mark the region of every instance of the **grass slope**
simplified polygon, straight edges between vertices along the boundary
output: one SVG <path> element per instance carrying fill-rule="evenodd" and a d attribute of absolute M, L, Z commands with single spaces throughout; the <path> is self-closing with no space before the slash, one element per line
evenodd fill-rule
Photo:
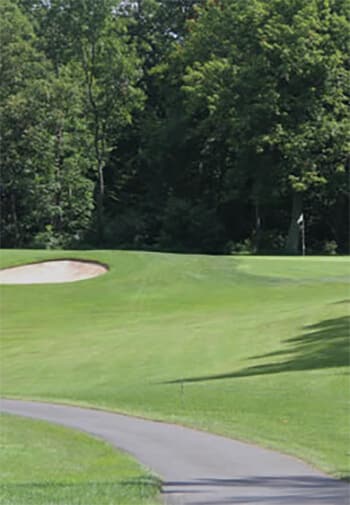
<path fill-rule="evenodd" d="M 87 252 L 2 251 L 2 266 L 56 257 L 94 258 L 110 265 L 110 272 L 102 277 L 70 284 L 52 285 L 2 286 L 1 391 L 7 397 L 24 397 L 93 405 L 183 423 L 234 437 L 251 440 L 297 455 L 338 476 L 348 476 L 349 417 L 348 402 L 349 382 L 349 258 L 223 257 L 109 251 Z"/>
<path fill-rule="evenodd" d="M 0 438 L 1 442 L 0 463 L 1 470 L 0 501 L 2 505 L 146 505 L 155 505 L 157 492 L 159 487 L 156 479 L 151 477 L 148 473 L 124 454 L 119 453 L 103 442 L 95 439 L 84 434 L 46 423 L 4 415 L 0 415 Z"/>

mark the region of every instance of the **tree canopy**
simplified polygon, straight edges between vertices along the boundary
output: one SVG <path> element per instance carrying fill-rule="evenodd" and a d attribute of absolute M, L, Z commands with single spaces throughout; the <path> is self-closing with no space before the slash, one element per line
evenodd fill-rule
<path fill-rule="evenodd" d="M 350 42 L 350 0 L 76 0 L 0 0 L 1 65 L 2 85 L 0 103 L 2 145 L 1 172 L 1 230 L 3 247 L 120 247 L 215 253 L 250 252 L 300 252 L 299 216 L 304 216 L 309 253 L 348 253 L 349 243 L 350 66 L 348 57 Z"/>

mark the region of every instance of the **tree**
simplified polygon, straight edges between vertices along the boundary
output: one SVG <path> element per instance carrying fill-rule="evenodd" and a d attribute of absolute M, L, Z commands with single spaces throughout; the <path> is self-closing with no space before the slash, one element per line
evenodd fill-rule
<path fill-rule="evenodd" d="M 74 57 L 83 70 L 86 95 L 86 111 L 88 115 L 90 127 L 94 138 L 94 148 L 95 166 L 98 178 L 97 204 L 98 216 L 98 233 L 101 242 L 103 240 L 104 216 L 105 180 L 104 172 L 111 152 L 117 145 L 118 136 L 123 128 L 132 121 L 132 113 L 143 105 L 143 93 L 136 85 L 141 76 L 140 62 L 138 58 L 133 45 L 130 41 L 126 29 L 125 22 L 118 14 L 116 3 L 110 0 L 80 0 L 73 3 L 63 1 L 63 5 L 67 8 L 67 14 L 69 18 L 72 41 L 71 46 Z"/>
<path fill-rule="evenodd" d="M 37 21 L 37 31 L 44 51 L 53 64 L 57 75 L 66 64 L 75 65 L 76 79 L 81 79 L 84 97 L 86 119 L 93 139 L 94 169 L 97 186 L 95 191 L 97 211 L 97 233 L 99 242 L 103 242 L 104 228 L 105 184 L 105 169 L 109 162 L 111 153 L 118 148 L 118 139 L 126 126 L 132 122 L 134 112 L 143 107 L 144 94 L 137 85 L 142 75 L 141 63 L 136 52 L 135 45 L 131 40 L 127 31 L 128 19 L 121 15 L 121 7 L 125 3 L 118 0 L 53 0 L 49 2 L 42 0 L 30 0 L 26 0 L 26 8 Z"/>
<path fill-rule="evenodd" d="M 298 216 L 305 214 L 310 248 L 334 250 L 334 239 L 342 252 L 347 247 L 348 223 L 345 216 L 349 200 L 348 184 L 349 154 L 349 97 L 350 73 L 347 52 L 349 41 L 349 0 L 14 0 L 1 0 L 2 82 L 1 97 L 2 141 L 1 212 L 4 245 L 68 246 L 85 239 L 103 246 L 158 247 L 214 252 L 235 249 L 234 242 L 243 242 L 254 250 L 281 250 L 296 253 L 299 247 Z"/>
<path fill-rule="evenodd" d="M 192 179 L 191 165 L 195 152 L 186 141 L 187 131 L 187 118 L 183 110 L 181 86 L 182 66 L 174 57 L 178 46 L 183 44 L 187 32 L 186 21 L 194 15 L 194 0 L 163 1 L 159 0 L 140 0 L 136 2 L 122 2 L 120 12 L 127 19 L 128 32 L 135 44 L 142 63 L 142 77 L 139 84 L 144 92 L 146 100 L 143 110 L 136 113 L 134 123 L 123 132 L 118 152 L 113 152 L 112 168 L 109 172 L 106 180 L 110 195 L 112 189 L 116 198 L 107 201 L 107 212 L 111 217 L 110 228 L 115 241 L 120 237 L 121 243 L 131 245 L 135 242 L 147 246 L 157 243 L 160 232 L 164 210 L 171 192 L 180 192 L 184 190 L 191 195 L 194 185 L 188 184 Z M 128 222 L 128 233 L 123 232 L 113 218 L 113 215 L 120 215 L 122 220 Z"/>
<path fill-rule="evenodd" d="M 21 247 L 39 242 L 41 246 L 54 245 L 70 245 L 89 225 L 93 207 L 92 194 L 92 185 L 86 176 L 90 162 L 89 153 L 91 144 L 83 116 L 81 93 L 75 84 L 72 70 L 65 69 L 60 79 L 56 78 L 53 68 L 43 54 L 36 47 L 37 40 L 30 23 L 13 2 L 1 0 L 1 30 L 2 48 L 1 71 L 2 77 L 1 100 L 2 146 L 1 199 L 2 245 Z"/>
<path fill-rule="evenodd" d="M 282 193 L 292 195 L 293 203 L 286 247 L 289 252 L 297 252 L 299 235 L 296 221 L 302 211 L 303 194 L 311 188 L 330 183 L 335 171 L 344 166 L 349 148 L 345 140 L 350 117 L 346 104 L 350 77 L 347 65 L 346 34 L 349 28 L 349 22 L 345 15 L 348 1 L 295 0 L 289 1 L 245 0 L 223 1 L 209 2 L 205 8 L 199 10 L 197 19 L 191 24 L 191 32 L 186 44 L 187 69 L 184 80 L 184 89 L 188 96 L 188 108 L 196 115 L 199 127 L 209 136 L 215 138 L 223 130 L 235 158 L 236 173 L 251 181 L 251 196 L 256 201 L 273 188 Z M 250 160 L 250 167 L 244 167 L 245 160 Z"/>

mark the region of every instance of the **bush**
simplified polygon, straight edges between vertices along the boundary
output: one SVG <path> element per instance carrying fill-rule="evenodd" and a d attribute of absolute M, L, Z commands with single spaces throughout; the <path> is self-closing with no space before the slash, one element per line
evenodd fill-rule
<path fill-rule="evenodd" d="M 162 249 L 168 249 L 184 252 L 193 252 L 214 253 L 223 252 L 226 236 L 225 231 L 216 214 L 215 209 L 211 209 L 202 204 L 196 204 L 182 199 L 171 197 L 168 202 L 163 214 L 161 233 L 159 239 L 159 247 Z"/>
<path fill-rule="evenodd" d="M 54 230 L 52 225 L 45 225 L 45 231 L 38 232 L 30 245 L 36 249 L 63 249 L 68 248 L 74 246 L 75 243 L 79 241 L 79 236 L 73 236 L 73 237 L 66 233 L 59 233 Z"/>
<path fill-rule="evenodd" d="M 259 248 L 258 252 L 267 253 L 280 253 L 284 252 L 285 246 L 285 241 L 286 241 L 285 237 L 282 233 L 277 230 L 267 230 L 261 232 L 259 244 Z"/>
<path fill-rule="evenodd" d="M 133 210 L 129 210 L 118 216 L 106 220 L 104 232 L 104 244 L 108 247 L 112 247 L 137 248 L 135 249 L 142 248 L 146 243 L 148 238 L 146 222 L 145 221 L 145 217 L 138 212 Z"/>
<path fill-rule="evenodd" d="M 235 242 L 231 240 L 227 242 L 227 243 L 224 250 L 225 254 L 233 254 L 231 255 L 237 254 L 246 255 L 253 254 L 254 252 L 254 247 L 251 239 L 249 238 L 248 238 L 243 241 L 239 242 Z"/>
<path fill-rule="evenodd" d="M 326 241 L 324 244 L 323 249 L 323 253 L 329 255 L 336 255 L 338 247 L 336 242 L 333 240 L 329 241 Z"/>

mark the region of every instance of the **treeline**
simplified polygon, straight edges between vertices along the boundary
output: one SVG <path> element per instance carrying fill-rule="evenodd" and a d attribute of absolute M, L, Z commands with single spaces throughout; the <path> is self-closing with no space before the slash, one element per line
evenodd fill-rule
<path fill-rule="evenodd" d="M 75 248 L 84 247 L 133 248 L 216 253 L 253 252 L 299 252 L 299 218 L 303 214 L 309 253 L 347 253 L 349 224 L 350 84 L 349 46 L 350 40 L 350 0 L 0 0 L 1 74 L 1 247 Z"/>

